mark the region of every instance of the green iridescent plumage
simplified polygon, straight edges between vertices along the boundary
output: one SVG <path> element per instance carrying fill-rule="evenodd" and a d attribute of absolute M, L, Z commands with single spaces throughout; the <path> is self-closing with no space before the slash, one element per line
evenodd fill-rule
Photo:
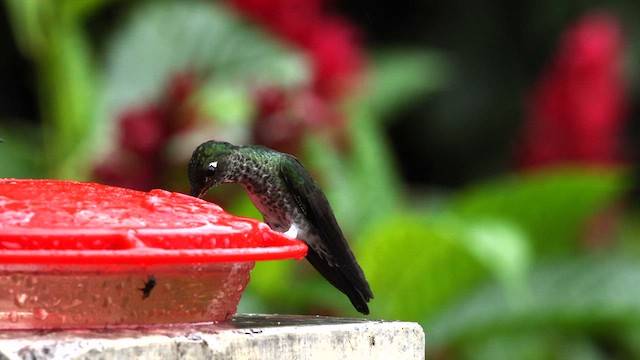
<path fill-rule="evenodd" d="M 309 248 L 307 259 L 331 284 L 347 295 L 356 309 L 365 314 L 369 314 L 368 303 L 373 295 L 362 271 L 348 245 L 325 196 L 318 185 L 299 161 L 295 157 L 260 146 L 236 146 L 225 142 L 209 141 L 196 147 L 189 164 L 188 173 L 191 186 L 191 195 L 201 197 L 211 188 L 221 183 L 235 182 L 243 186 L 269 226 L 277 231 L 289 234 L 305 242 Z"/>

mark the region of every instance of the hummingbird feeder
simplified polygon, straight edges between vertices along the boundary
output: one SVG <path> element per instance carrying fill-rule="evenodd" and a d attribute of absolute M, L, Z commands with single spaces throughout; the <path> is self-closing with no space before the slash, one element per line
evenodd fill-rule
<path fill-rule="evenodd" d="M 230 215 L 214 204 L 182 194 L 159 190 L 143 192 L 91 183 L 53 180 L 0 179 L 0 313 L 0 329 L 99 328 L 114 326 L 128 326 L 225 321 L 235 314 L 241 296 L 249 281 L 249 273 L 257 260 L 302 259 L 308 250 L 305 244 L 273 231 L 265 224 L 255 220 Z"/>

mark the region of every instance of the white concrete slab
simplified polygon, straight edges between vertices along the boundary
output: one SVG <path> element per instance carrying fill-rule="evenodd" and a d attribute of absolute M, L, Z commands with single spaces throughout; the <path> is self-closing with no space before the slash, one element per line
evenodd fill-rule
<path fill-rule="evenodd" d="M 425 334 L 417 323 L 340 318 L 280 315 L 237 315 L 231 322 L 223 324 L 180 325 L 131 329 L 38 331 L 6 331 L 0 334 L 0 359 L 227 359 L 375 359 L 425 359 Z"/>

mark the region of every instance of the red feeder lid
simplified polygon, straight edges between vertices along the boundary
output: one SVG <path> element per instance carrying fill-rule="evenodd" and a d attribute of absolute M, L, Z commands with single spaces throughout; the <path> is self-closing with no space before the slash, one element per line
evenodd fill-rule
<path fill-rule="evenodd" d="M 306 255 L 307 245 L 272 230 L 265 224 L 256 220 L 234 216 L 223 211 L 219 206 L 187 195 L 154 189 L 148 193 L 92 183 L 54 180 L 0 179 L 0 263 L 29 264 L 133 263 L 146 264 L 173 263 L 201 263 L 270 260 L 290 258 L 300 259 Z"/>

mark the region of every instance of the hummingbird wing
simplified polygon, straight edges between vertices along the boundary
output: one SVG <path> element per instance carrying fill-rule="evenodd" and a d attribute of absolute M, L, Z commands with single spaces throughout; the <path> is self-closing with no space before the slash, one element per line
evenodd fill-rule
<path fill-rule="evenodd" d="M 332 285 L 347 295 L 356 309 L 363 314 L 369 314 L 367 302 L 374 297 L 362 270 L 356 260 L 339 226 L 328 201 L 320 188 L 304 167 L 295 157 L 285 154 L 280 166 L 280 174 L 288 189 L 289 193 L 293 195 L 301 212 L 305 214 L 315 232 L 319 238 L 319 241 L 305 240 L 309 246 L 307 259 L 321 275 L 327 279 Z"/>

